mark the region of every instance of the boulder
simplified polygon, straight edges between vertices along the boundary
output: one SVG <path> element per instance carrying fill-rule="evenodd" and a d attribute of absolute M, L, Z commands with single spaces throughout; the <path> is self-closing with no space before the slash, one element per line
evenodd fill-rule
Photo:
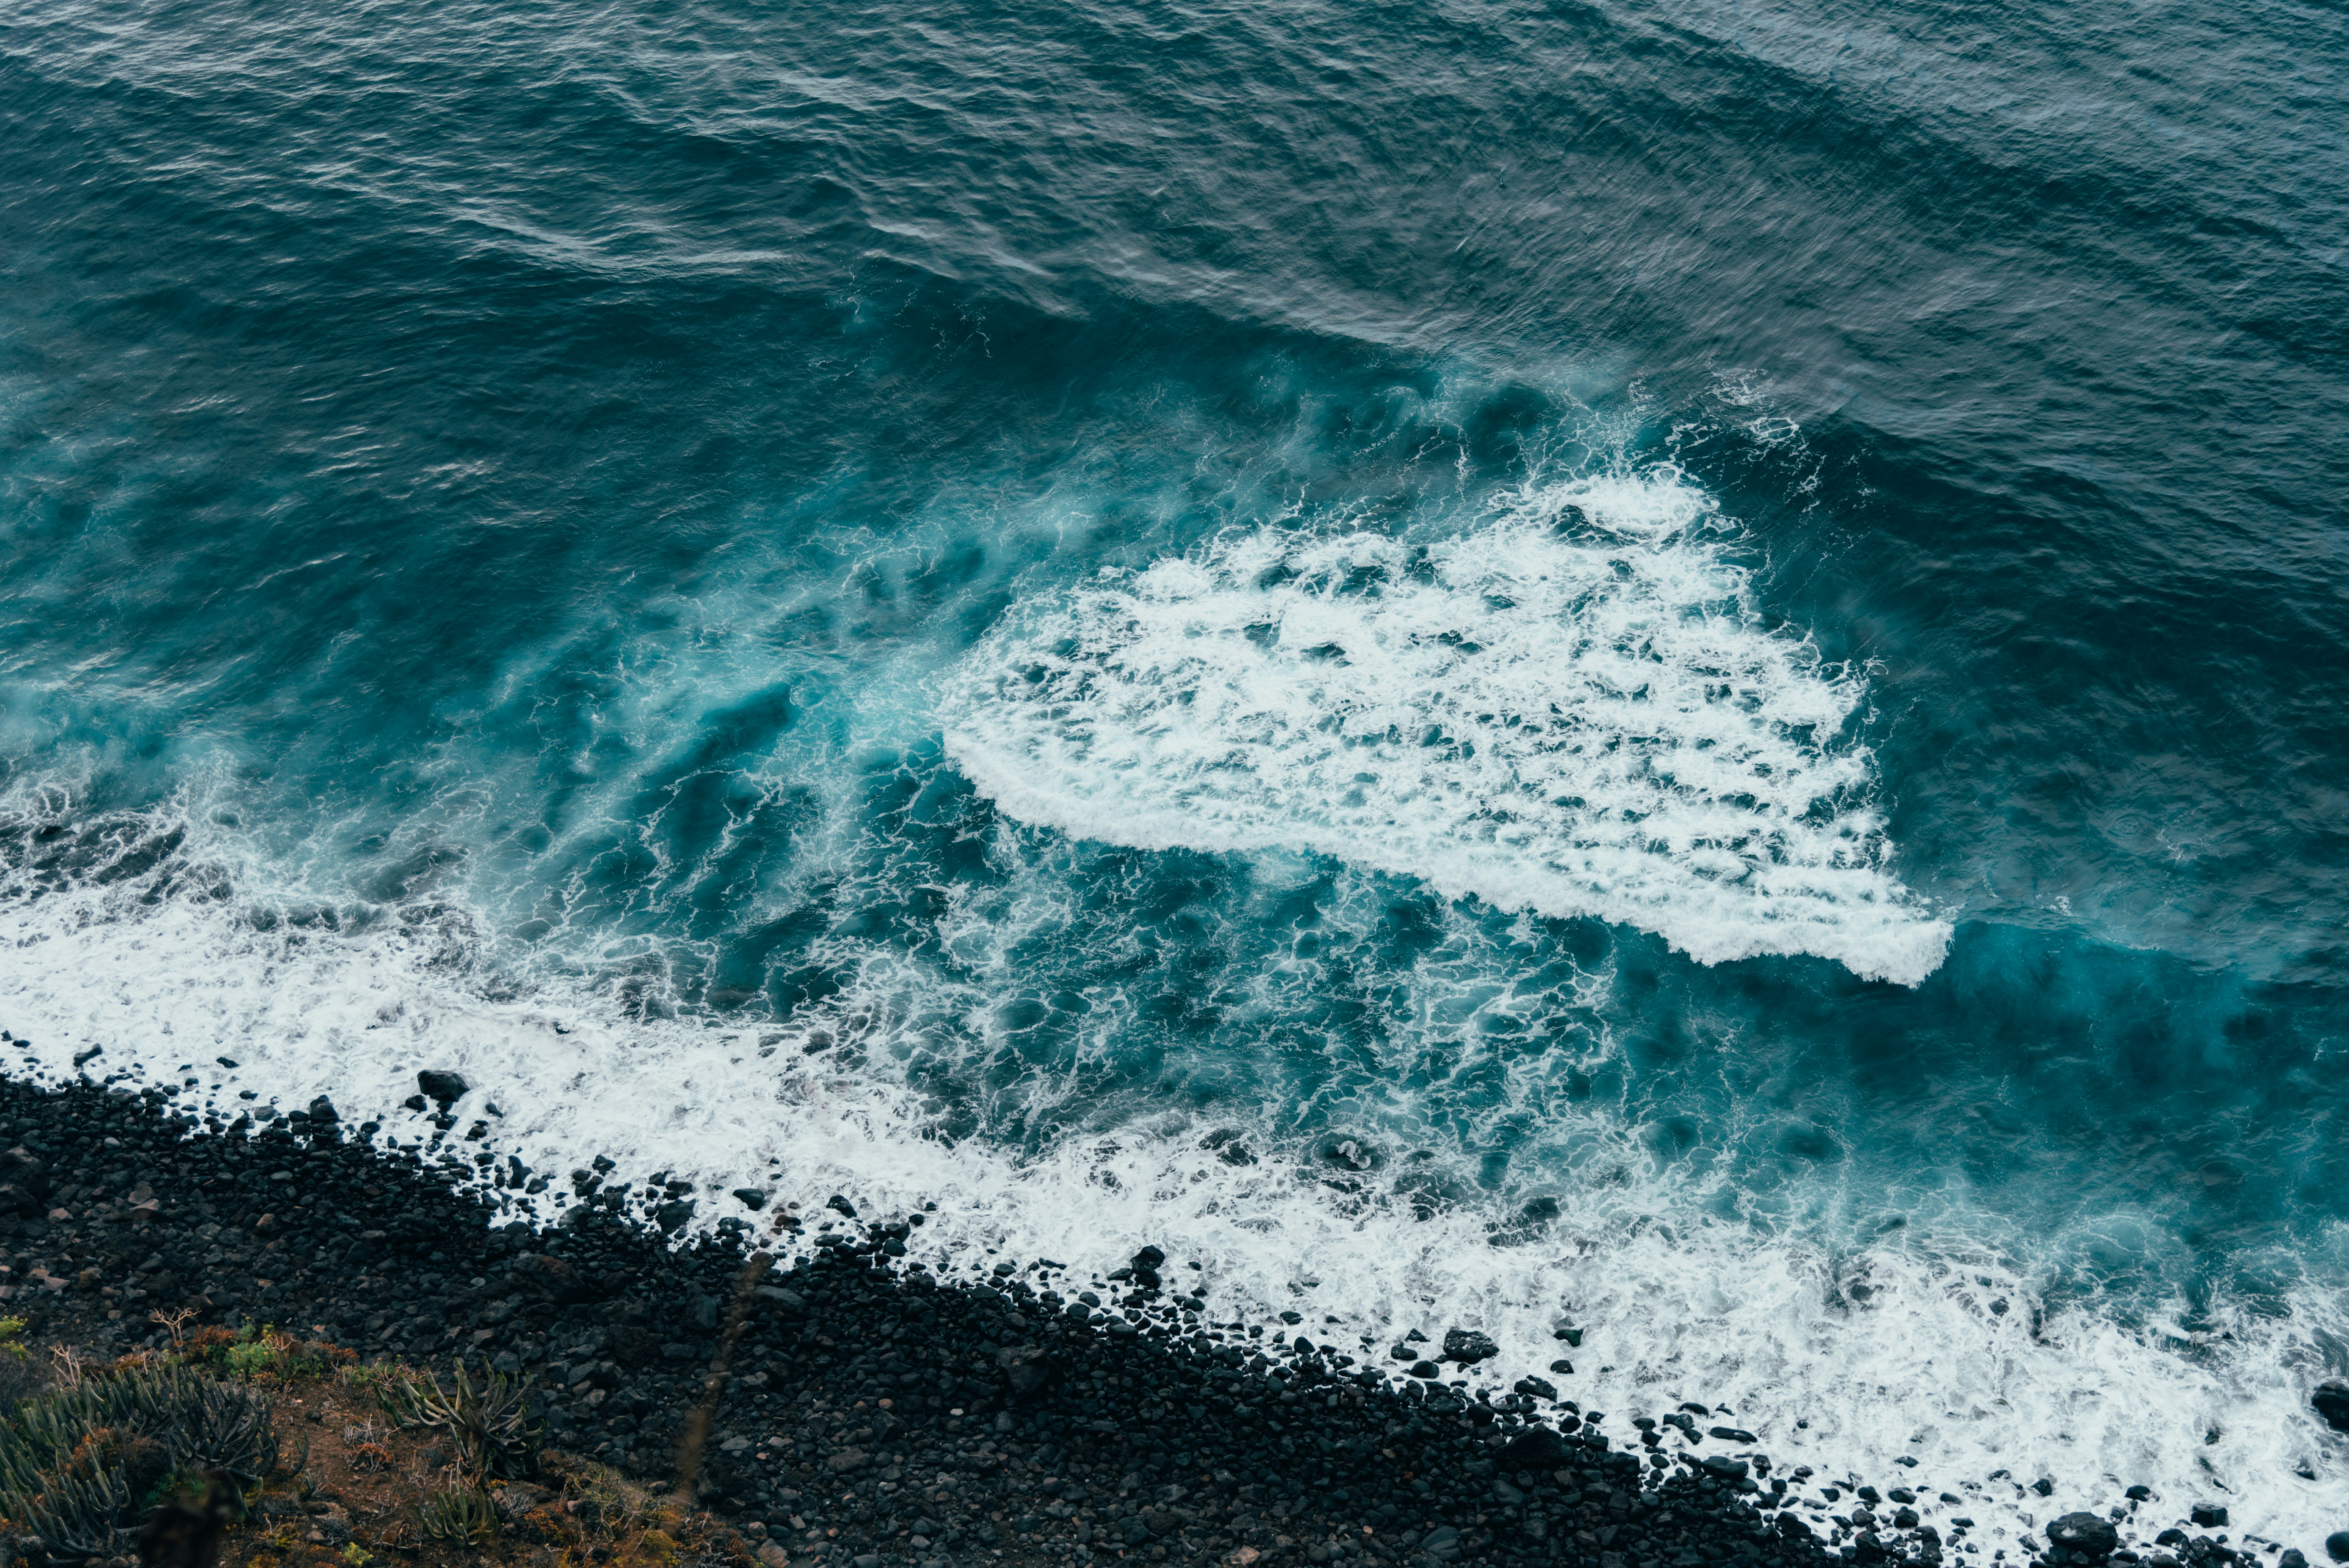
<path fill-rule="evenodd" d="M 469 1086 L 464 1078 L 455 1072 L 437 1069 L 422 1069 L 416 1076 L 421 1094 L 445 1107 L 459 1099 L 468 1091 Z"/>
<path fill-rule="evenodd" d="M 2349 1432 L 2349 1383 L 2335 1379 L 2320 1383 L 2313 1391 L 2311 1403 L 2317 1412 L 2335 1431 Z"/>
<path fill-rule="evenodd" d="M 1038 1396 L 1049 1389 L 1059 1377 L 1059 1368 L 1042 1349 L 1029 1345 L 1002 1348 L 998 1357 L 1009 1390 L 1015 1398 L 1027 1398 Z"/>
<path fill-rule="evenodd" d="M 517 1255 L 512 1264 L 510 1278 L 514 1287 L 523 1292 L 558 1301 L 569 1299 L 578 1293 L 580 1283 L 576 1270 L 565 1260 L 550 1254 L 527 1253 Z"/>
<path fill-rule="evenodd" d="M 1454 1328 L 1446 1332 L 1443 1344 L 1444 1358 L 1470 1366 L 1498 1355 L 1498 1346 L 1488 1336 L 1474 1331 Z"/>
<path fill-rule="evenodd" d="M 2077 1511 L 2059 1517 L 2047 1526 L 2046 1534 L 2051 1545 L 2084 1553 L 2093 1559 L 2100 1560 L 2109 1555 L 2118 1545 L 2117 1531 L 2105 1519 L 2089 1511 Z"/>
<path fill-rule="evenodd" d="M 1538 1426 L 1526 1429 L 1511 1439 L 1500 1451 L 1501 1462 L 1509 1470 L 1546 1472 L 1557 1469 L 1564 1460 L 1564 1447 L 1555 1433 Z"/>

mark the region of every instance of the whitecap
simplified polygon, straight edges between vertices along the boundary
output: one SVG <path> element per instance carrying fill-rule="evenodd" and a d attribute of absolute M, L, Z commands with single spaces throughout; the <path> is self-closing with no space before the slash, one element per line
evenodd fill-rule
<path fill-rule="evenodd" d="M 1101 580 L 1014 612 L 938 685 L 947 754 L 981 792 L 1015 819 L 1119 846 L 1225 851 L 1305 851 L 1424 881 L 1444 894 L 1551 916 L 1591 916 L 1651 931 L 1708 965 L 1764 954 L 1816 954 L 1869 977 L 1915 985 L 1941 963 L 1951 927 L 1893 875 L 1870 750 L 1849 733 L 1866 688 L 1860 673 L 1823 661 L 1808 639 L 1764 624 L 1744 572 L 1726 556 L 1713 500 L 1675 471 L 1588 476 L 1516 490 L 1481 526 L 1423 542 L 1371 531 L 1268 525 L 1223 534 L 1202 550 Z"/>

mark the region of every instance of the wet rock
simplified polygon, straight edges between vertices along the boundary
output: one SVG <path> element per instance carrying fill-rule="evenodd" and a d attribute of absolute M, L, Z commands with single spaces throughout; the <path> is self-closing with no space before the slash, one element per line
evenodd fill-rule
<path fill-rule="evenodd" d="M 1715 1439 L 1736 1442 L 1750 1445 L 1757 1441 L 1755 1435 L 1744 1429 L 1722 1426 L 1714 1426 L 1709 1429 L 1709 1435 Z"/>
<path fill-rule="evenodd" d="M 567 1300 L 577 1292 L 579 1282 L 576 1270 L 562 1258 L 542 1253 L 523 1253 L 513 1260 L 509 1278 L 514 1289 L 553 1300 Z"/>
<path fill-rule="evenodd" d="M 2119 1546 L 2117 1532 L 2109 1522 L 2092 1512 L 2077 1511 L 2059 1517 L 2045 1528 L 2050 1545 L 2083 1553 L 2095 1560 L 2102 1560 Z"/>
<path fill-rule="evenodd" d="M 2349 1382 L 2328 1380 L 2319 1384 L 2312 1394 L 2312 1406 L 2333 1430 L 2349 1432 Z"/>
<path fill-rule="evenodd" d="M 1000 1350 L 998 1357 L 1007 1387 L 1016 1398 L 1031 1398 L 1048 1390 L 1059 1379 L 1059 1369 L 1045 1350 L 1032 1346 L 1019 1346 Z"/>
<path fill-rule="evenodd" d="M 461 1076 L 452 1071 L 438 1069 L 423 1069 L 417 1074 L 418 1087 L 422 1095 L 446 1108 L 468 1092 L 469 1085 Z"/>
<path fill-rule="evenodd" d="M 1520 1395 L 1555 1400 L 1557 1397 L 1556 1386 L 1544 1379 L 1531 1376 L 1518 1379 L 1512 1387 L 1512 1391 Z"/>
<path fill-rule="evenodd" d="M 2030 1490 L 2043 1498 L 2052 1495 L 2055 1484 L 2051 1478 L 2043 1477 L 2030 1484 Z"/>
<path fill-rule="evenodd" d="M 2327 1553 L 2335 1562 L 2349 1563 L 2349 1529 L 2327 1535 L 2324 1544 Z"/>
<path fill-rule="evenodd" d="M 769 1195 L 766 1190 L 748 1187 L 733 1189 L 730 1195 L 753 1211 L 762 1210 L 767 1202 Z"/>
<path fill-rule="evenodd" d="M 2228 1510 L 2222 1505 L 2199 1503 L 2189 1508 L 2189 1521 L 2198 1527 L 2211 1528 L 2226 1526 L 2229 1522 Z"/>
<path fill-rule="evenodd" d="M 1500 1462 L 1508 1470 L 1547 1472 L 1555 1470 L 1565 1459 L 1565 1447 L 1558 1436 L 1546 1428 L 1531 1427 L 1511 1438 L 1499 1452 Z"/>
<path fill-rule="evenodd" d="M 1491 1358 L 1498 1355 L 1498 1346 L 1490 1337 L 1479 1332 L 1453 1328 L 1446 1332 L 1443 1344 L 1444 1358 L 1465 1365 L 1473 1365 Z"/>

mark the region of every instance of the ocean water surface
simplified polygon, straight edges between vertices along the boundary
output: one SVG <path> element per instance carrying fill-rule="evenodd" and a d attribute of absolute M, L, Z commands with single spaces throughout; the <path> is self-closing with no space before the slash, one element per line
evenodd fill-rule
<path fill-rule="evenodd" d="M 2349 1449 L 2306 1401 L 2349 1364 L 2349 18 L 2324 6 L 1595 4 L 528 6 L 483 0 L 428 7 L 0 3 L 0 1011 L 16 1071 L 173 1084 L 227 1115 L 322 1094 L 408 1141 L 419 1067 L 462 1071 L 512 1203 L 549 1213 L 590 1156 L 698 1183 L 705 1224 L 748 1182 L 885 1213 L 937 1204 L 914 1251 L 937 1268 L 1015 1257 L 1110 1266 L 1147 1241 L 1200 1266 L 1215 1314 L 1383 1349 L 1407 1328 L 1485 1327 L 1514 1377 L 1574 1348 L 1561 1392 L 1609 1411 L 1723 1404 L 1781 1460 L 1886 1483 L 1899 1455 L 1983 1522 L 1983 1562 L 2051 1515 L 2151 1484 L 2158 1523 L 2218 1501 L 2240 1533 L 2305 1548 L 2342 1526 Z"/>

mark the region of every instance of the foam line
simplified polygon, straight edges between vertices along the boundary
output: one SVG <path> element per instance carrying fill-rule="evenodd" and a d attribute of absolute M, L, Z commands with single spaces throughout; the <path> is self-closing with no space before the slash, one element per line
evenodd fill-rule
<path fill-rule="evenodd" d="M 812 1211 L 841 1191 L 870 1219 L 937 1203 L 913 1252 L 935 1269 L 986 1268 L 999 1255 L 1107 1270 L 1146 1240 L 1202 1268 L 1216 1316 L 1304 1313 L 1315 1338 L 1380 1352 L 1407 1327 L 1480 1326 L 1500 1340 L 1506 1377 L 1547 1366 L 1561 1323 L 1585 1331 L 1566 1392 L 1623 1415 L 1690 1399 L 1725 1406 L 1781 1460 L 1886 1484 L 1898 1476 L 1961 1491 L 1961 1506 L 1928 1505 L 1928 1521 L 1964 1511 L 1996 1549 L 2072 1507 L 2108 1505 L 2125 1484 L 2152 1484 L 2164 1522 L 2197 1500 L 2225 1501 L 2240 1529 L 2306 1546 L 2322 1540 L 2349 1461 L 2306 1409 L 2306 1391 L 2349 1329 L 2341 1297 L 2314 1284 L 2292 1292 L 2284 1314 L 2211 1302 L 2194 1333 L 2107 1301 L 2043 1303 L 2029 1262 L 1986 1249 L 1960 1225 L 1857 1245 L 1771 1233 L 1715 1217 L 1710 1190 L 1638 1161 L 1625 1131 L 1626 1180 L 1576 1189 L 1549 1222 L 1496 1245 L 1506 1196 L 1439 1208 L 1425 1220 L 1375 1171 L 1350 1192 L 1327 1183 L 1335 1171 L 1268 1127 L 1237 1128 L 1259 1158 L 1234 1165 L 1205 1147 L 1206 1124 L 1161 1114 L 1019 1158 L 981 1139 L 949 1140 L 899 1064 L 925 1044 L 895 1001 L 903 975 L 782 1029 L 624 1016 L 609 990 L 556 982 L 519 988 L 457 905 L 432 929 L 391 920 L 344 931 L 254 926 L 234 900 L 187 894 L 147 902 L 152 875 L 0 902 L 0 1016 L 36 1043 L 15 1065 L 63 1075 L 88 1045 L 105 1047 L 85 1070 L 144 1083 L 222 1082 L 215 1104 L 233 1113 L 243 1088 L 289 1108 L 326 1093 L 349 1119 L 383 1115 L 396 1134 L 419 1124 L 396 1108 L 420 1064 L 458 1068 L 476 1086 L 458 1111 L 492 1122 L 486 1145 L 557 1178 L 601 1152 L 633 1178 L 661 1171 L 699 1184 L 704 1222 L 729 1210 L 728 1189 L 757 1183 Z M 807 1054 L 816 1026 L 862 1047 Z M 200 817 L 146 826 L 203 837 Z M 2015 1485 L 2045 1474 L 2057 1484 L 2044 1501 Z"/>

